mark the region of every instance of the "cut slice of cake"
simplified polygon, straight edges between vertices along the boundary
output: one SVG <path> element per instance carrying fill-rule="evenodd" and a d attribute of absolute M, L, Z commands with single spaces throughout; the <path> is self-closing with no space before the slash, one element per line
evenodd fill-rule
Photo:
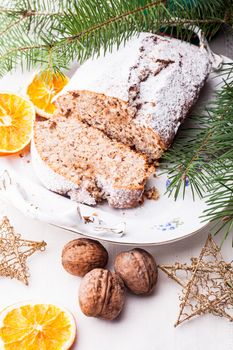
<path fill-rule="evenodd" d="M 164 37 L 148 33 L 143 33 L 136 37 L 132 38 L 124 47 L 93 60 L 89 60 L 80 67 L 57 99 L 56 103 L 61 113 L 67 116 L 74 115 L 90 125 L 100 129 L 111 138 L 126 144 L 147 155 L 151 161 L 160 158 L 162 154 L 171 144 L 179 127 L 196 101 L 208 75 L 211 69 L 211 64 L 207 50 L 173 38 Z"/>
<path fill-rule="evenodd" d="M 75 116 L 88 125 L 92 126 L 101 130 L 109 137 L 133 148 L 149 156 L 150 160 L 160 158 L 163 152 L 166 147 L 159 137 L 152 128 L 134 123 L 134 108 L 129 108 L 127 103 L 119 99 L 107 96 L 103 94 L 87 91 L 73 91 L 60 96 L 56 102 L 59 112 L 68 118 L 71 116 Z"/>
<path fill-rule="evenodd" d="M 57 112 L 50 120 L 40 120 L 36 121 L 34 131 L 34 140 L 32 146 L 32 159 L 34 168 L 40 180 L 47 188 L 60 194 L 67 195 L 72 199 L 86 204 L 93 205 L 106 198 L 110 206 L 117 208 L 129 208 L 134 207 L 140 204 L 144 190 L 144 186 L 148 178 L 155 169 L 147 164 L 146 157 L 135 152 L 128 147 L 118 142 L 110 140 L 103 132 L 82 122 L 77 118 L 73 116 L 66 117 L 61 115 Z"/>

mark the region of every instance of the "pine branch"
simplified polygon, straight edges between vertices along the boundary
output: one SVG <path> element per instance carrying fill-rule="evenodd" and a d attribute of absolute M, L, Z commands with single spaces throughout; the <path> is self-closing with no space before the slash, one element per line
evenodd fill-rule
<path fill-rule="evenodd" d="M 44 11 L 26 10 L 15 10 L 8 8 L 4 8 L 0 6 L 0 14 L 17 15 L 19 15 L 23 17 L 27 17 L 44 16 L 51 16 L 64 15 L 64 12 L 59 12 L 55 11 L 55 12 Z"/>
<path fill-rule="evenodd" d="M 233 132 L 233 64 L 225 65 L 222 74 L 227 75 L 227 80 L 223 81 L 223 86 L 219 93 L 217 93 L 215 101 L 207 107 L 208 112 L 204 115 L 197 113 L 184 125 L 170 151 L 165 154 L 162 165 L 168 170 L 171 182 L 167 192 L 174 195 L 176 200 L 182 188 L 184 197 L 186 189 L 185 183 L 188 179 L 194 196 L 198 194 L 205 199 L 208 206 L 203 215 L 203 219 L 209 221 L 217 221 L 216 233 L 225 228 L 225 238 L 233 226 L 233 150 L 232 146 Z"/>
<path fill-rule="evenodd" d="M 143 7 L 140 0 L 104 0 L 100 2 L 96 0 L 64 1 L 56 1 L 59 11 L 53 2 L 34 0 L 16 0 L 0 8 L 0 17 L 13 20 L 2 29 L 0 24 L 0 30 L 4 35 L 0 39 L 0 75 L 3 75 L 20 63 L 26 61 L 28 67 L 39 66 L 44 69 L 51 67 L 56 71 L 69 66 L 70 62 L 76 58 L 81 62 L 103 50 L 111 50 L 114 44 L 118 46 L 140 31 L 152 31 L 157 32 L 162 28 L 175 26 L 178 33 L 189 38 L 191 33 L 187 30 L 183 31 L 184 24 L 199 25 L 208 33 L 210 27 L 214 26 L 216 31 L 221 24 L 231 20 L 224 15 L 229 8 L 223 0 L 214 0 L 209 5 L 203 0 L 199 0 L 192 9 L 187 5 L 174 1 L 171 9 L 167 5 L 168 1 L 162 0 L 153 1 L 145 0 Z"/>
<path fill-rule="evenodd" d="M 91 34 L 109 26 L 135 13 L 144 11 L 144 10 L 163 2 L 161 1 L 156 1 L 146 6 L 140 7 L 132 11 L 129 11 L 108 19 L 102 23 L 96 25 L 96 13 L 92 13 L 92 18 L 87 16 L 91 14 L 89 8 L 84 2 L 77 7 L 74 3 L 75 11 L 66 9 L 68 12 L 63 23 L 62 18 L 59 17 L 59 28 L 52 20 L 51 28 L 53 28 L 53 32 L 60 32 L 61 36 L 58 36 L 58 40 L 55 41 L 53 36 L 49 38 L 50 30 L 43 31 L 43 36 L 31 40 L 32 44 L 28 45 L 29 37 L 25 38 L 23 45 L 19 46 L 12 45 L 5 50 L 2 44 L 3 50 L 0 51 L 0 65 L 2 61 L 0 68 L 0 73 L 5 74 L 9 69 L 9 67 L 14 67 L 18 62 L 22 62 L 26 56 L 28 62 L 33 66 L 38 63 L 39 64 L 48 62 L 52 59 L 54 63 L 52 66 L 55 69 L 60 69 L 69 65 L 69 63 L 75 58 L 76 54 L 80 60 L 84 60 L 88 56 L 86 47 L 81 42 L 81 40 Z M 71 35 L 63 35 L 69 25 L 70 17 L 76 21 L 81 26 L 79 34 Z M 63 57 L 63 62 L 57 60 L 58 56 Z M 83 29 L 82 23 L 86 24 L 88 21 L 88 25 Z M 102 43 L 102 41 L 99 45 L 98 52 Z M 18 36 L 16 32 L 14 32 L 14 36 Z M 36 62 L 32 61 L 35 56 Z M 89 25 L 89 23 L 93 23 L 95 25 Z M 82 11 L 85 7 L 86 12 Z M 118 9 L 114 8 L 116 13 Z M 20 31 L 17 27 L 18 34 Z M 82 12 L 82 16 L 80 16 L 80 12 Z M 136 33 L 134 29 L 132 33 Z M 38 42 L 35 46 L 34 42 Z M 92 49 L 96 50 L 96 46 Z M 34 50 L 36 54 L 32 54 Z M 44 67 L 46 70 L 48 67 Z M 11 29 L 12 25 L 9 26 Z"/>
<path fill-rule="evenodd" d="M 0 6 L 0 53 L 1 57 L 0 62 L 0 73 L 2 75 L 14 68 L 19 64 L 23 65 L 27 68 L 37 65 L 48 67 L 55 70 L 57 69 L 50 64 L 50 56 L 51 49 L 49 44 L 42 39 L 48 35 L 43 33 L 49 33 L 53 35 L 57 34 L 52 26 L 59 26 L 60 19 L 64 14 L 64 8 L 70 9 L 71 7 L 68 0 L 48 2 L 50 1 L 28 0 L 17 0 L 15 1 L 5 2 L 4 7 Z"/>

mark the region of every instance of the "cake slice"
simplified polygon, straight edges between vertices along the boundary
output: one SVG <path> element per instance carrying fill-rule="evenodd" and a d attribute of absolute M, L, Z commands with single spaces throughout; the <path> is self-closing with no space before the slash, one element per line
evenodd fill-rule
<path fill-rule="evenodd" d="M 208 75 L 211 69 L 211 64 L 207 50 L 173 38 L 164 37 L 148 33 L 142 33 L 139 37 L 135 37 L 118 50 L 88 61 L 79 68 L 59 97 L 56 102 L 61 113 L 66 116 L 74 115 L 84 122 L 101 130 L 111 138 L 127 145 L 147 155 L 150 160 L 154 160 L 160 158 L 162 154 L 171 144 L 179 127 L 196 101 Z"/>
<path fill-rule="evenodd" d="M 89 91 L 72 91 L 61 96 L 57 99 L 56 104 L 61 114 L 69 118 L 69 116 L 75 116 L 88 125 L 92 126 L 101 130 L 109 137 L 125 144 L 148 156 L 150 160 L 159 159 L 166 148 L 165 145 L 153 128 L 145 126 L 135 123 L 134 116 L 134 109 L 129 107 L 127 103 L 119 99 L 102 94 Z"/>
<path fill-rule="evenodd" d="M 49 189 L 58 193 L 69 196 L 73 200 L 91 205 L 94 205 L 104 199 L 108 201 L 109 205 L 115 208 L 129 208 L 134 207 L 140 204 L 144 190 L 144 186 L 148 178 L 155 169 L 148 165 L 146 158 L 142 155 L 138 154 L 126 146 L 116 141 L 111 140 L 101 131 L 82 122 L 74 116 L 65 117 L 58 112 L 49 120 L 40 120 L 36 121 L 34 131 L 34 140 L 32 146 L 32 159 L 34 168 L 41 182 Z"/>

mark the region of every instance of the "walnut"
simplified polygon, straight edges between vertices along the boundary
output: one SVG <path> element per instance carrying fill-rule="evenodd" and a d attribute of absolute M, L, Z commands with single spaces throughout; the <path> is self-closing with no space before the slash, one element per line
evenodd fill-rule
<path fill-rule="evenodd" d="M 98 241 L 90 239 L 85 238 L 82 238 L 71 241 L 64 246 L 62 253 L 62 264 L 65 270 L 71 274 L 78 276 L 84 276 L 88 272 L 95 268 L 101 268 L 105 267 L 108 261 L 108 253 L 106 249 Z"/>
<path fill-rule="evenodd" d="M 116 318 L 120 313 L 123 307 L 125 299 L 125 289 L 124 284 L 120 277 L 115 273 L 113 273 L 105 269 L 94 269 L 85 275 L 81 283 L 79 291 L 79 301 L 80 307 L 83 313 L 87 316 L 97 317 L 108 320 L 112 320 Z"/>
<path fill-rule="evenodd" d="M 127 252 L 123 252 L 117 255 L 114 266 L 116 273 L 121 277 L 125 284 L 128 289 L 132 292 L 136 294 L 150 294 L 152 291 L 157 281 L 157 277 L 158 273 L 157 266 L 155 261 L 151 254 L 146 251 L 142 249 L 137 248 Z"/>

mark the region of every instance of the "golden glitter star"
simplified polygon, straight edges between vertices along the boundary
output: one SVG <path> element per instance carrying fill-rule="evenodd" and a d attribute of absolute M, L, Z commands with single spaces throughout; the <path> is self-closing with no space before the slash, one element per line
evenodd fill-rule
<path fill-rule="evenodd" d="M 41 251 L 45 250 L 46 245 L 45 241 L 39 242 L 21 239 L 21 235 L 16 233 L 14 229 L 11 225 L 8 218 L 5 216 L 0 224 L 0 276 L 15 278 L 21 281 L 25 284 L 28 285 L 29 270 L 26 264 L 26 259 L 30 256 L 36 251 L 40 250 Z"/>
<path fill-rule="evenodd" d="M 180 324 L 185 321 L 190 319 L 195 316 L 210 313 L 214 315 L 228 318 L 231 321 L 233 321 L 233 263 L 226 263 L 223 259 L 219 248 L 214 241 L 211 234 L 209 235 L 203 248 L 202 249 L 199 258 L 191 258 L 191 265 L 178 263 L 178 262 L 173 265 L 160 265 L 159 268 L 167 274 L 171 278 L 183 287 L 182 291 L 183 293 L 180 299 L 180 311 L 175 326 Z"/>

